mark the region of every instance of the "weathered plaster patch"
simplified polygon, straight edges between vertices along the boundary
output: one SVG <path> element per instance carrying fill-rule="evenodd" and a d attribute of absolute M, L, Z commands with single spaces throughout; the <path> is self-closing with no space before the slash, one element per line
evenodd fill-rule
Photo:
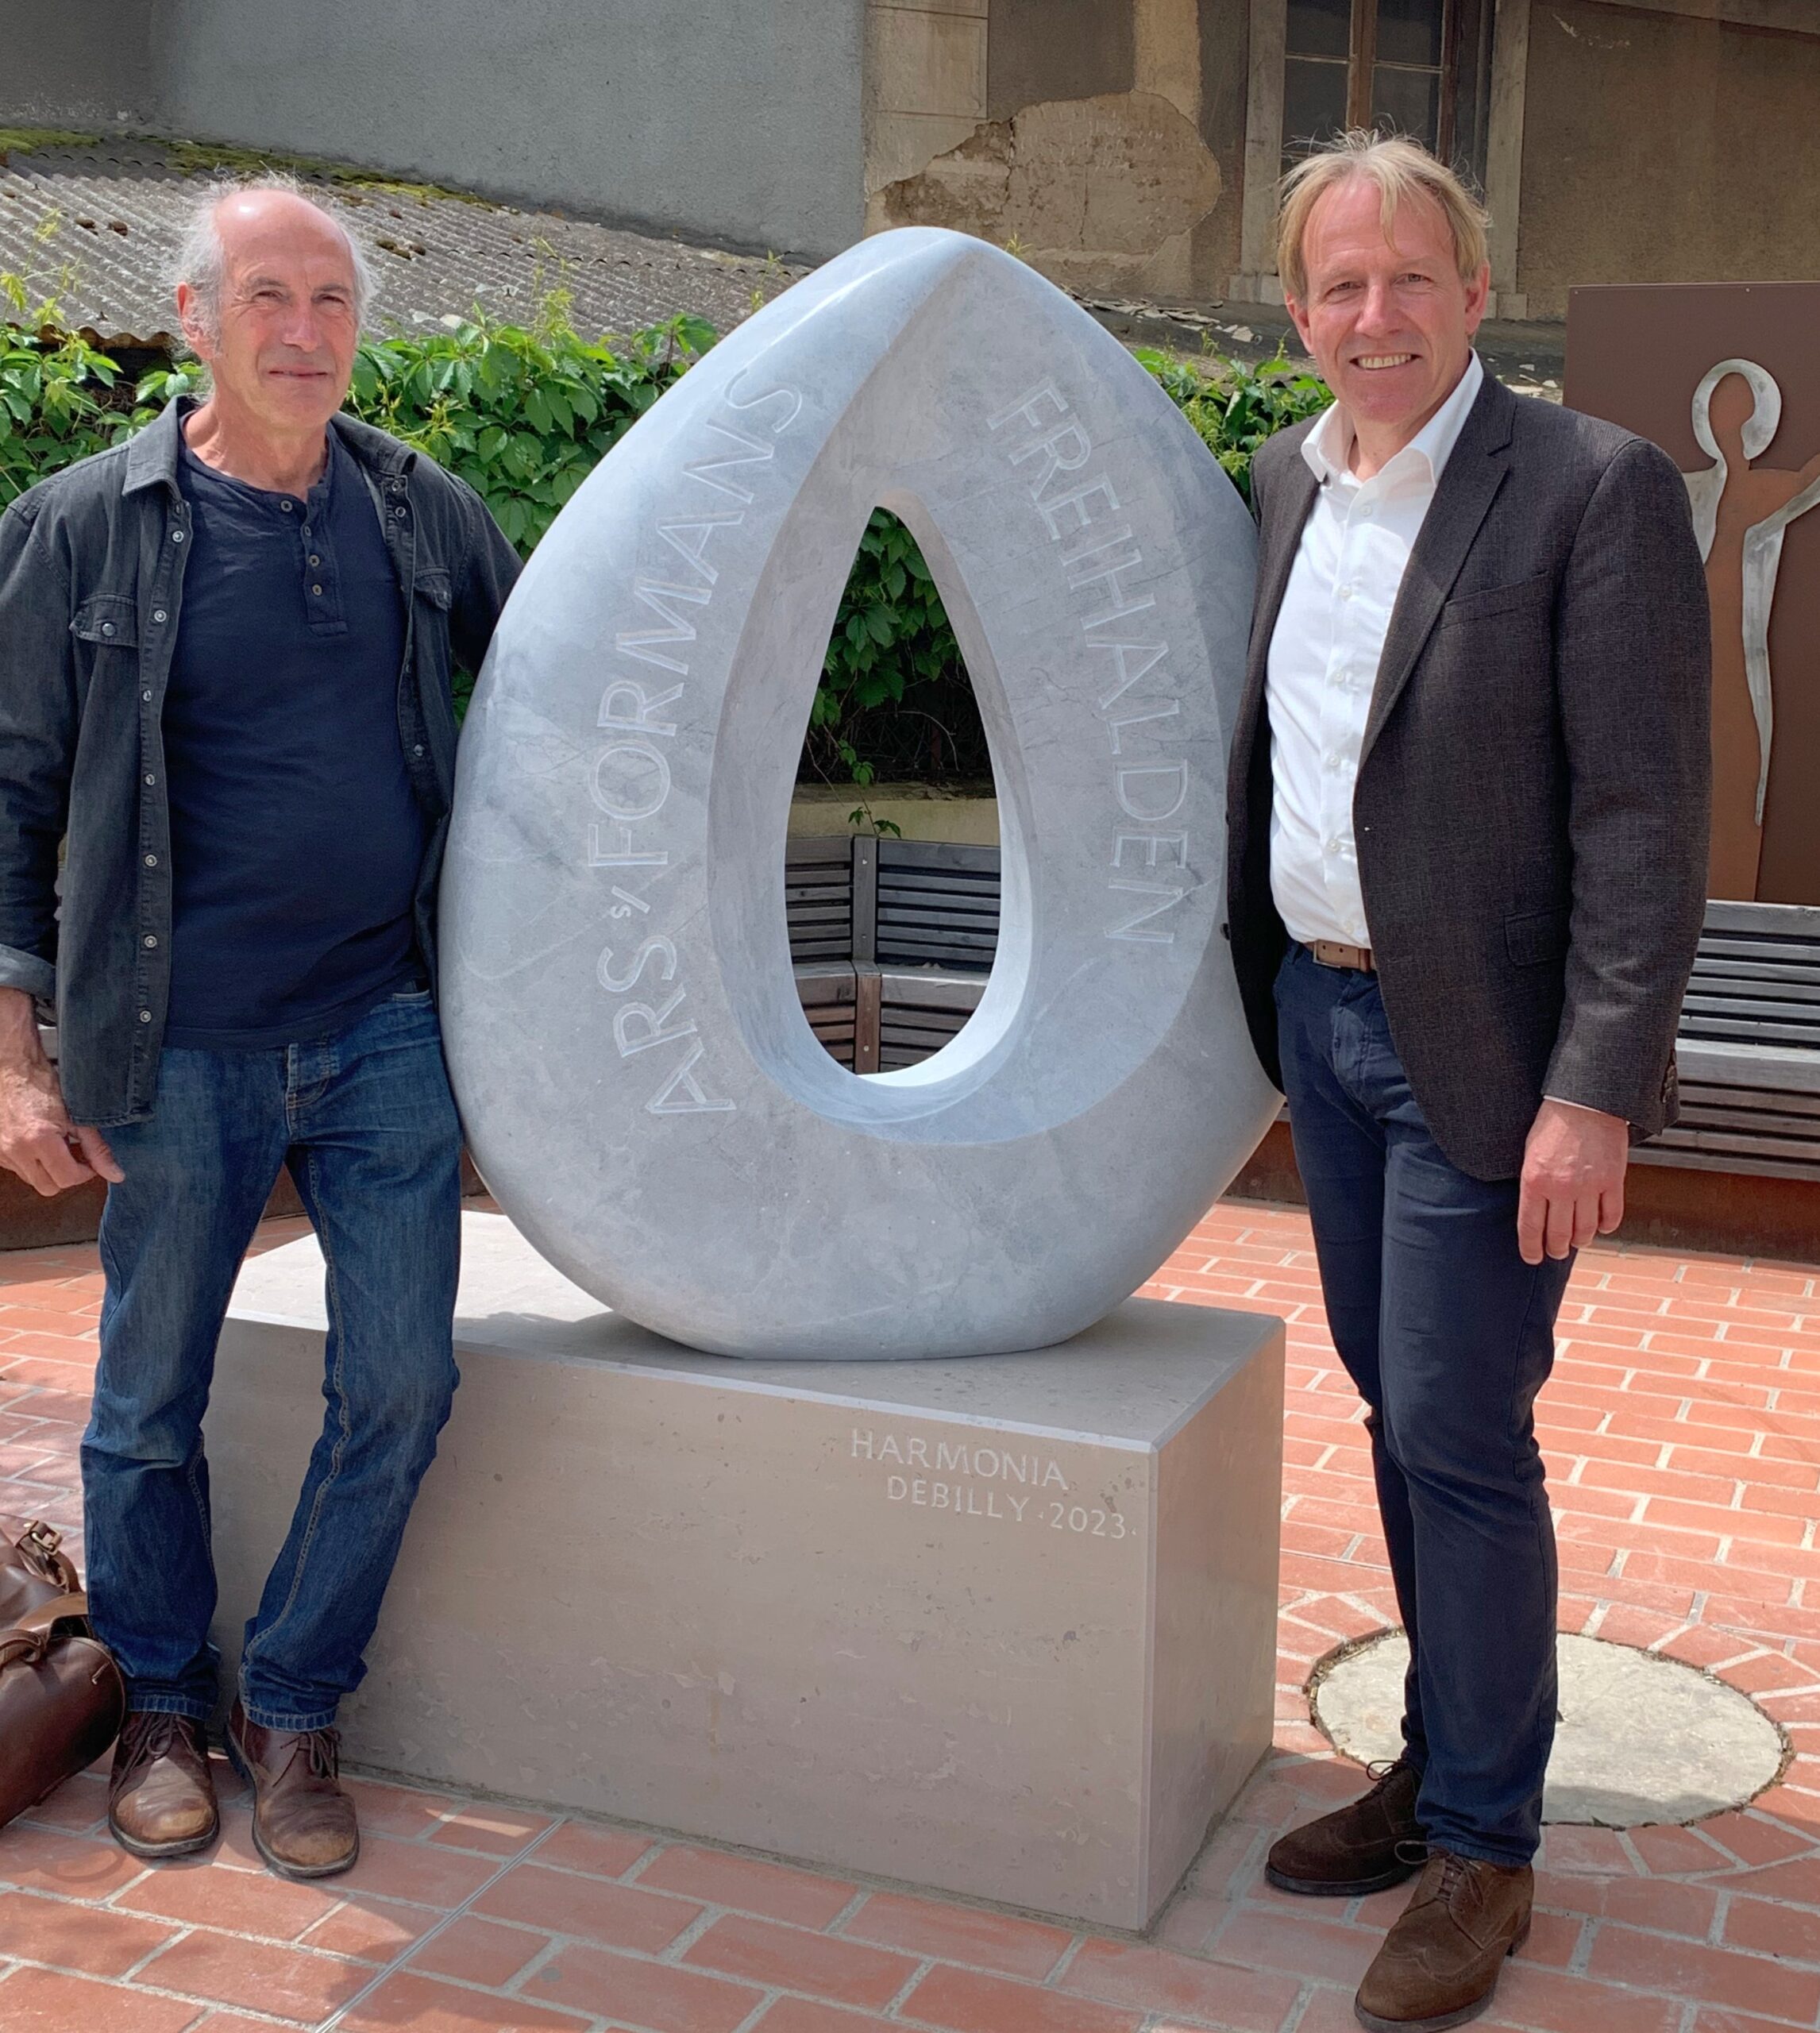
<path fill-rule="evenodd" d="M 1603 51 L 1614 51 L 1625 49 L 1630 46 L 1629 38 L 1610 37 L 1585 29 L 1577 29 L 1558 13 L 1552 17 L 1563 31 L 1575 41 L 1583 41 L 1592 48 Z"/>
<path fill-rule="evenodd" d="M 1138 275 L 1163 246 L 1190 233 L 1217 204 L 1223 186 L 1219 166 L 1193 124 L 1169 101 L 1155 94 L 1136 92 L 1033 104 L 1004 122 L 985 122 L 919 173 L 886 186 L 875 198 L 869 223 L 875 228 L 918 224 L 950 227 L 1016 248 L 1034 266 L 1057 282 L 1102 284 L 1112 277 Z"/>

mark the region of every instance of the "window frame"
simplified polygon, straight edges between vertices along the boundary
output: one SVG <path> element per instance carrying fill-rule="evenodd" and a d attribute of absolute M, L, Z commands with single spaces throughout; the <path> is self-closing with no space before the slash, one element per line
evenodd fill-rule
<path fill-rule="evenodd" d="M 1370 129 L 1375 125 L 1372 108 L 1375 81 L 1378 0 L 1352 0 L 1344 124 L 1349 128 Z M 1458 78 L 1463 10 L 1460 0 L 1441 0 L 1441 30 L 1435 151 L 1443 161 L 1452 159 L 1456 141 Z M 1302 150 L 1286 134 L 1283 152 L 1286 164 Z M 1284 55 L 1286 91 L 1288 62 L 1309 54 L 1285 46 Z M 1431 66 L 1398 66 L 1401 68 L 1427 72 Z"/>

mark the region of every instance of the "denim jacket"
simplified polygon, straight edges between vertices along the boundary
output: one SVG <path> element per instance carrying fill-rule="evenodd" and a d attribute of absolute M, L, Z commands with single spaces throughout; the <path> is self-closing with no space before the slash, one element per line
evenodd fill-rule
<path fill-rule="evenodd" d="M 179 404 L 131 440 L 38 482 L 0 515 L 0 983 L 56 1004 L 61 1084 L 73 1120 L 104 1128 L 151 1114 L 168 1004 L 172 889 L 161 713 L 181 608 L 191 518 L 177 482 Z M 364 476 L 399 581 L 407 621 L 396 709 L 404 766 L 430 820 L 430 843 L 415 894 L 416 935 L 434 977 L 434 906 L 453 789 L 457 732 L 449 683 L 454 665 L 477 673 L 519 565 L 517 556 L 468 485 L 387 434 L 340 415 L 332 423 Z M 58 847 L 67 837 L 59 908 Z"/>

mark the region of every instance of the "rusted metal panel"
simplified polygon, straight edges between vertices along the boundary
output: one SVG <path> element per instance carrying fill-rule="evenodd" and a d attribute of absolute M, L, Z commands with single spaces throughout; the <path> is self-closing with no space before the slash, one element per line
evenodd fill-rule
<path fill-rule="evenodd" d="M 1714 613 L 1714 827 L 1711 890 L 1714 897 L 1820 905 L 1820 283 L 1587 287 L 1571 291 L 1564 396 L 1568 405 L 1620 424 L 1661 445 L 1684 474 L 1707 565 Z"/>

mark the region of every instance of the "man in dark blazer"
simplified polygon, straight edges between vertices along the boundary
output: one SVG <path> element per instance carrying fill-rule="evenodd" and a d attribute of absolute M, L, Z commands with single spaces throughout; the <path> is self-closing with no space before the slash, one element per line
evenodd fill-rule
<path fill-rule="evenodd" d="M 1337 397 L 1333 409 L 1265 445 L 1252 471 L 1263 538 L 1249 677 L 1231 759 L 1228 932 L 1256 1050 L 1286 1095 L 1335 1344 L 1365 1401 L 1381 1514 L 1411 1658 L 1401 1757 L 1358 1802 L 1282 1838 L 1270 1856 L 1270 1879 L 1289 1891 L 1352 1896 L 1423 1876 L 1359 1991 L 1358 2016 L 1375 2030 L 1451 2027 L 1489 2004 L 1503 1958 L 1525 1938 L 1555 1707 L 1555 1548 L 1533 1416 L 1574 1250 L 1620 1222 L 1628 1145 L 1674 1118 L 1675 1024 L 1702 917 L 1708 822 L 1708 627 L 1703 579 L 1682 481 L 1661 451 L 1605 423 L 1508 392 L 1484 373 L 1471 347 L 1488 294 L 1483 214 L 1456 179 L 1413 143 L 1355 134 L 1301 166 L 1286 183 L 1279 268 L 1296 326 Z"/>

